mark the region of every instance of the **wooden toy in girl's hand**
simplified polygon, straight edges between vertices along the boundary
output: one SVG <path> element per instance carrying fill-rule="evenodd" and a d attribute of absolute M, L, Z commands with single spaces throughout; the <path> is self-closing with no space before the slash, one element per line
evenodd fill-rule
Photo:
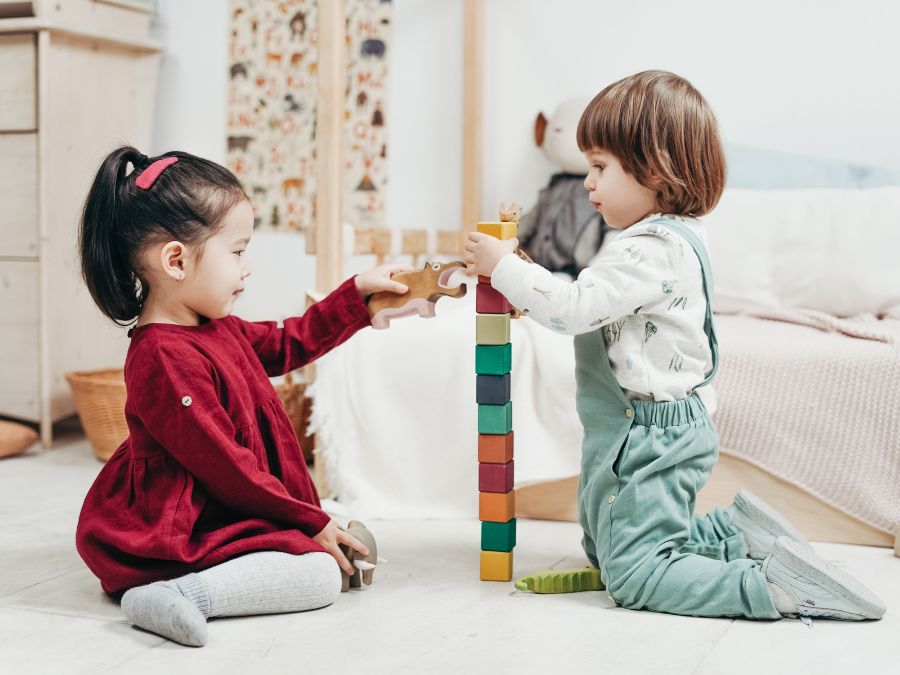
<path fill-rule="evenodd" d="M 460 261 L 446 263 L 426 263 L 423 269 L 395 274 L 392 279 L 409 286 L 407 293 L 400 295 L 386 291 L 375 293 L 368 298 L 368 305 L 372 326 L 377 329 L 387 328 L 391 319 L 409 316 L 416 314 L 425 318 L 435 317 L 435 301 L 443 295 L 456 298 L 463 297 L 466 293 L 466 286 L 462 284 L 455 287 L 449 287 L 445 284 L 456 269 L 466 269 L 465 263 Z"/>

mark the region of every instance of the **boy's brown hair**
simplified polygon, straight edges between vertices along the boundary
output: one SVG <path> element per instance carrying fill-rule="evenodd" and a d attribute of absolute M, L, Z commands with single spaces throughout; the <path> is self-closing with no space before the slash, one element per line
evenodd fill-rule
<path fill-rule="evenodd" d="M 668 72 L 655 70 L 641 72 L 618 81 L 606 87 L 591 101 L 581 116 L 577 130 L 577 143 L 583 152 L 598 148 L 613 154 L 627 171 L 646 187 L 657 191 L 657 199 L 663 212 L 688 216 L 701 216 L 713 210 L 725 186 L 726 164 L 715 117 L 702 95 L 685 79 Z"/>

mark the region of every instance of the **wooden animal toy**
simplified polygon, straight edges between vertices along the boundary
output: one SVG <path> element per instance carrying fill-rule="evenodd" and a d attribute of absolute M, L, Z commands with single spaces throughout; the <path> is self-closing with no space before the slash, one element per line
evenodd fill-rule
<path fill-rule="evenodd" d="M 369 554 L 364 557 L 346 545 L 341 544 L 340 548 L 356 570 L 351 577 L 342 573 L 342 592 L 346 592 L 351 588 L 361 588 L 361 582 L 371 586 L 375 567 L 379 564 L 383 564 L 387 562 L 384 558 L 380 558 L 377 553 L 377 545 L 373 536 L 363 523 L 356 521 L 349 521 L 346 530 L 364 544 L 369 549 Z"/>
<path fill-rule="evenodd" d="M 462 284 L 456 287 L 450 287 L 446 285 L 453 272 L 458 268 L 466 269 L 466 264 L 460 260 L 447 263 L 427 262 L 422 269 L 409 272 L 403 272 L 393 275 L 393 279 L 408 286 L 407 293 L 400 295 L 386 291 L 372 294 L 367 301 L 372 325 L 375 329 L 384 329 L 388 327 L 391 320 L 417 314 L 424 318 L 435 317 L 435 302 L 442 296 L 457 298 L 463 297 L 466 293 L 466 286 Z"/>
<path fill-rule="evenodd" d="M 518 204 L 514 202 L 502 202 L 499 207 L 499 216 L 501 222 L 519 222 L 522 212 L 522 207 Z"/>

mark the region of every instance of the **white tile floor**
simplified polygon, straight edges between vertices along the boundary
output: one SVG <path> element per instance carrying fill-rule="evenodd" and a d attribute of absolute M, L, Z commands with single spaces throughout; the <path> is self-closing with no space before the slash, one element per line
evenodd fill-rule
<path fill-rule="evenodd" d="M 380 551 L 391 562 L 376 572 L 375 585 L 344 595 L 330 608 L 309 613 L 216 620 L 211 623 L 209 644 L 203 649 L 186 648 L 128 626 L 115 603 L 105 597 L 74 549 L 74 530 L 81 499 L 100 467 L 83 438 L 73 432 L 53 450 L 0 461 L 0 673 L 14 675 L 29 673 L 239 673 L 331 672 L 362 667 L 367 673 L 501 673 L 510 672 L 697 675 L 748 673 L 900 673 L 900 560 L 885 549 L 831 545 L 816 546 L 820 552 L 869 584 L 888 604 L 889 612 L 882 622 L 859 624 L 817 621 L 808 627 L 797 621 L 757 622 L 677 617 L 615 608 L 603 592 L 548 596 L 516 592 L 511 584 L 478 582 L 478 521 L 375 521 L 367 523 L 378 538 Z M 577 566 L 583 563 L 576 524 L 523 521 L 519 523 L 516 574 L 554 566 Z"/>

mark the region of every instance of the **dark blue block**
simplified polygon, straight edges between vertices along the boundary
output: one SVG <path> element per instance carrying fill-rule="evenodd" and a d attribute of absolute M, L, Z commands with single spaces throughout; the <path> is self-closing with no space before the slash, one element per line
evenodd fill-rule
<path fill-rule="evenodd" d="M 510 373 L 506 373 L 502 375 L 477 375 L 476 380 L 476 402 L 479 404 L 494 405 L 502 405 L 510 400 Z"/>

